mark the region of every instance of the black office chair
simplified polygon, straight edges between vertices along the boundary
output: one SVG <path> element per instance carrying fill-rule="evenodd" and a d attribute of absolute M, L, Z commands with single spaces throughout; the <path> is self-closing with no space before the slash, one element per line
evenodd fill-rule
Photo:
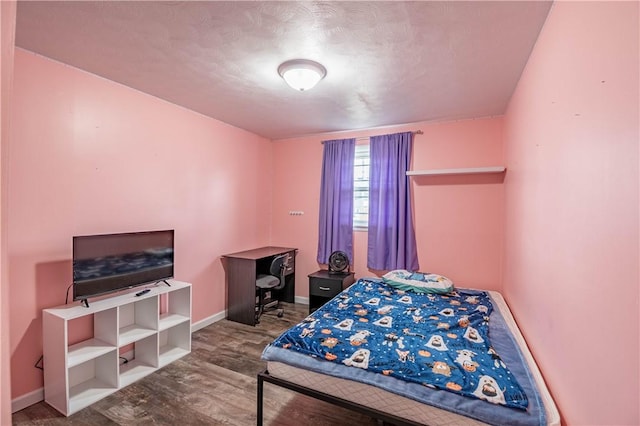
<path fill-rule="evenodd" d="M 259 323 L 260 316 L 269 309 L 275 309 L 280 319 L 284 314 L 284 310 L 279 307 L 279 300 L 274 297 L 274 291 L 283 289 L 285 285 L 285 273 L 289 260 L 289 253 L 274 257 L 270 265 L 269 274 L 259 274 L 256 280 L 256 323 Z"/>

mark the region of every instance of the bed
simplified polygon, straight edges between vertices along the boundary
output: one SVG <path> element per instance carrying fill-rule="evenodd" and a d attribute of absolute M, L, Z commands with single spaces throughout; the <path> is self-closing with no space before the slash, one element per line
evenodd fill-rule
<path fill-rule="evenodd" d="M 432 294 L 376 279 L 361 279 L 303 321 L 285 332 L 264 349 L 263 358 L 267 363 L 267 370 L 258 374 L 258 426 L 263 422 L 264 381 L 369 415 L 380 420 L 398 425 L 504 425 L 560 425 L 559 414 L 520 332 L 504 300 L 499 293 L 452 289 L 443 294 Z"/>

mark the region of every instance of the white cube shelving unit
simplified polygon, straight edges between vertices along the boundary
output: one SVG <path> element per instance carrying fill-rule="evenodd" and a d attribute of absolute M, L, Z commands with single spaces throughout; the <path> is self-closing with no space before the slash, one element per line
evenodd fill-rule
<path fill-rule="evenodd" d="M 150 287 L 150 292 L 140 296 L 135 295 L 140 288 L 108 298 L 91 302 L 89 307 L 75 304 L 43 310 L 44 389 L 46 402 L 63 414 L 68 416 L 84 408 L 191 352 L 191 284 L 168 279 L 171 286 L 164 284 Z M 69 328 L 73 320 L 93 316 L 93 337 L 69 346 Z M 124 364 L 119 363 L 120 349 L 133 345 L 134 358 Z"/>

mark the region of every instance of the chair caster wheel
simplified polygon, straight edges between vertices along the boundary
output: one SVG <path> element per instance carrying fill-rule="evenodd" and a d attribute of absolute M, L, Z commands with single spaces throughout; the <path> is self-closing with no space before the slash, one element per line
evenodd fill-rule
<path fill-rule="evenodd" d="M 282 318 L 284 314 L 283 312 L 278 312 L 277 316 L 278 318 Z"/>

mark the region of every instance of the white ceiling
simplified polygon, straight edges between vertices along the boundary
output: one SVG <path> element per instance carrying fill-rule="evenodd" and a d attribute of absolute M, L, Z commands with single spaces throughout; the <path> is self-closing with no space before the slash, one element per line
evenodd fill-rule
<path fill-rule="evenodd" d="M 448 2 L 275 2 L 87 1 L 20 1 L 17 8 L 16 45 L 131 87 L 271 139 L 277 139 L 315 133 L 357 129 L 414 122 L 491 116 L 503 114 L 552 3 L 544 1 Z M 297 92 L 287 86 L 277 73 L 278 64 L 293 58 L 315 59 L 327 68 L 327 77 L 309 92 Z"/>

